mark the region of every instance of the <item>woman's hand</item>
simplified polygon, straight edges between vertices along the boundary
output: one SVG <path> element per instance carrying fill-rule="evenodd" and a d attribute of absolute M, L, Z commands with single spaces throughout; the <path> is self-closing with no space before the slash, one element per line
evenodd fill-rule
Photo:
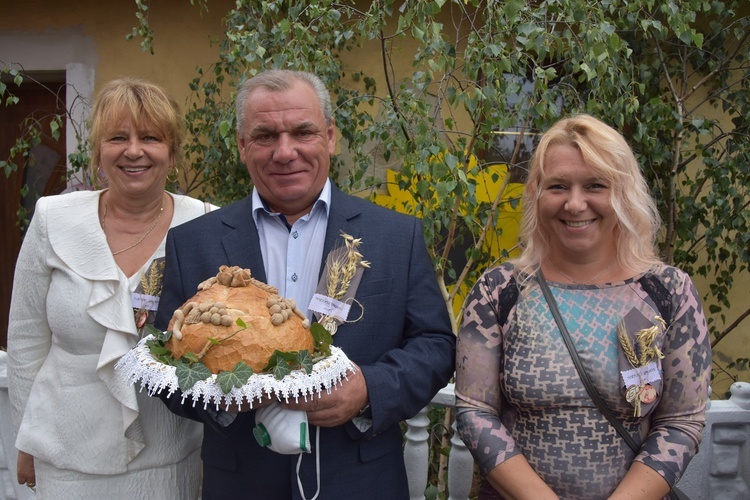
<path fill-rule="evenodd" d="M 34 488 L 36 484 L 34 462 L 34 457 L 31 455 L 22 451 L 18 451 L 17 468 L 17 479 L 19 484 L 26 484 L 29 488 Z"/>
<path fill-rule="evenodd" d="M 664 478 L 654 470 L 641 462 L 633 461 L 629 470 L 617 488 L 609 498 L 611 500 L 644 500 L 649 499 L 660 500 L 669 493 L 670 487 Z"/>
<path fill-rule="evenodd" d="M 557 500 L 558 496 L 553 491 L 532 468 L 523 455 L 515 455 L 491 470 L 487 476 L 487 479 L 494 489 L 500 493 L 504 498 L 516 500 Z"/>

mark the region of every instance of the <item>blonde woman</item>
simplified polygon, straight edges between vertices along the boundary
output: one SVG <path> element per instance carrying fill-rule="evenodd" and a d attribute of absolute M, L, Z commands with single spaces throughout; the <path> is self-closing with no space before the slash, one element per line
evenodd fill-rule
<path fill-rule="evenodd" d="M 654 242 L 659 225 L 658 213 L 631 149 L 617 131 L 591 116 L 581 115 L 561 120 L 544 134 L 533 158 L 524 194 L 523 251 L 519 259 L 487 271 L 472 289 L 458 338 L 456 384 L 458 429 L 484 475 L 480 498 L 537 499 L 660 499 L 666 496 L 697 450 L 704 424 L 711 362 L 710 342 L 699 297 L 687 274 L 658 260 Z M 580 358 L 583 376 L 575 365 L 574 358 Z M 582 380 L 582 376 L 591 380 L 592 392 Z M 566 347 L 565 330 L 574 349 Z M 594 402 L 597 394 L 603 405 Z"/>
<path fill-rule="evenodd" d="M 197 498 L 201 469 L 199 453 L 202 431 L 198 424 L 173 416 L 159 400 L 137 391 L 112 370 L 117 360 L 137 342 L 145 324 L 153 322 L 160 295 L 167 229 L 199 216 L 207 210 L 203 202 L 164 191 L 168 174 L 176 172 L 182 161 L 183 120 L 175 103 L 160 87 L 141 80 L 126 78 L 110 82 L 102 88 L 91 114 L 91 173 L 105 180 L 107 188 L 99 191 L 83 191 L 42 198 L 37 204 L 16 265 L 8 335 L 9 387 L 19 450 L 18 481 L 35 489 L 40 498 L 80 499 L 123 498 L 174 499 Z"/>

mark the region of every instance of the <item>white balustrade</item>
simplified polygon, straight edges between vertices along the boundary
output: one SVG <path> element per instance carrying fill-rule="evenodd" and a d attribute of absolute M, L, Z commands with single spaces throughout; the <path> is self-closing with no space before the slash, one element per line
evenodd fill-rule
<path fill-rule="evenodd" d="M 17 452 L 14 446 L 14 436 L 8 391 L 7 374 L 7 352 L 0 350 L 0 467 L 0 500 L 22 500 L 34 498 L 33 493 L 24 485 L 18 485 L 16 478 L 16 466 Z"/>
<path fill-rule="evenodd" d="M 699 452 L 692 460 L 677 487 L 691 500 L 725 499 L 730 500 L 750 499 L 750 383 L 739 382 L 731 386 L 731 399 L 710 401 L 707 413 L 707 422 Z M 431 404 L 406 422 L 404 457 L 409 483 L 410 499 L 423 499 L 428 478 L 429 464 L 429 421 L 428 412 L 431 406 L 455 408 L 454 386 L 450 383 L 436 395 Z M 15 462 L 16 458 L 7 386 L 7 354 L 0 350 L 0 482 L 0 500 L 24 500 L 33 497 L 32 492 L 15 481 Z M 472 457 L 458 436 L 455 427 L 455 419 L 452 418 L 447 477 L 447 499 L 452 500 L 468 500 L 471 489 L 474 467 Z"/>
<path fill-rule="evenodd" d="M 693 458 L 677 486 L 682 495 L 691 500 L 750 500 L 750 383 L 739 382 L 730 386 L 731 397 L 727 400 L 709 401 L 707 420 L 698 454 Z M 452 425 L 451 449 L 449 453 L 447 496 L 448 500 L 463 500 L 469 498 L 473 476 L 473 459 L 457 435 L 454 419 Z M 429 431 L 422 420 L 419 421 L 419 430 L 412 429 L 413 419 L 407 421 L 406 442 L 404 457 L 409 483 L 411 500 L 425 497 L 416 493 L 425 490 L 427 481 L 425 464 L 413 462 L 417 460 L 429 460 L 428 451 L 413 452 L 410 448 L 409 436 L 418 436 L 426 446 Z M 455 404 L 454 386 L 450 383 L 433 398 L 431 406 L 453 408 Z M 422 410 L 415 419 L 427 414 L 429 407 Z"/>

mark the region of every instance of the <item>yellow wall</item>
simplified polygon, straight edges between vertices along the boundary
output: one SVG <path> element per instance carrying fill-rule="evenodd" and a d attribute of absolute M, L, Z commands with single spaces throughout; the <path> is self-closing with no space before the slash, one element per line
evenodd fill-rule
<path fill-rule="evenodd" d="M 150 2 L 149 17 L 155 36 L 155 55 L 141 51 L 139 38 L 129 41 L 124 38 L 137 25 L 135 2 L 126 0 L 113 1 L 91 0 L 62 1 L 56 0 L 0 0 L 0 33 L 76 33 L 89 37 L 93 40 L 98 61 L 95 68 L 95 89 L 103 83 L 119 76 L 133 76 L 147 79 L 164 86 L 183 106 L 189 94 L 188 82 L 196 76 L 195 67 L 217 61 L 218 47 L 211 47 L 209 40 L 224 34 L 222 19 L 235 2 L 227 0 L 210 0 L 208 13 L 202 12 L 186 0 L 158 0 Z"/>
<path fill-rule="evenodd" d="M 713 359 L 719 360 L 724 364 L 741 357 L 750 357 L 750 319 L 746 319 L 716 347 Z M 384 96 L 386 91 L 383 81 L 383 62 L 380 56 L 381 49 L 377 41 L 371 41 L 360 54 L 360 52 L 344 54 L 343 60 L 354 67 L 378 79 L 378 95 Z M 730 295 L 731 310 L 725 312 L 728 321 L 722 322 L 719 317 L 714 317 L 716 324 L 715 328 L 720 331 L 725 328 L 750 306 L 750 299 L 748 293 L 750 289 L 750 274 L 746 271 L 736 277 L 737 281 Z M 390 61 L 396 81 L 411 75 L 414 70 L 411 63 L 416 43 L 406 38 L 398 38 L 398 50 L 405 56 Z M 731 379 L 726 374 L 721 374 L 714 368 L 716 375 L 713 385 L 714 393 L 720 395 L 724 394 L 731 384 Z M 392 202 L 395 208 L 404 201 L 405 194 L 391 191 L 385 196 L 380 194 L 378 202 L 387 205 Z M 710 280 L 697 276 L 693 278 L 701 296 L 706 296 L 710 290 Z M 466 114 L 459 113 L 453 117 L 458 121 L 458 129 L 467 128 Z M 741 381 L 750 382 L 750 372 L 746 371 L 740 372 L 732 371 L 734 375 L 738 375 Z M 452 25 L 449 15 L 445 15 L 442 19 L 447 29 L 451 29 Z M 711 301 L 704 303 L 705 315 L 710 318 L 708 310 Z M 390 166 L 395 169 L 400 167 L 396 158 Z M 506 238 L 517 234 L 517 230 L 506 232 Z M 705 98 L 702 94 L 694 96 L 696 102 Z M 709 110 L 705 112 L 719 114 L 720 110 Z M 367 2 L 359 2 L 363 8 Z M 514 222 L 511 227 L 517 228 Z M 363 54 L 369 55 L 363 58 Z"/>
<path fill-rule="evenodd" d="M 102 83 L 119 76 L 129 75 L 151 80 L 164 86 L 184 106 L 190 93 L 188 84 L 196 75 L 195 66 L 204 66 L 217 60 L 218 48 L 209 41 L 223 35 L 222 17 L 235 5 L 232 0 L 209 0 L 209 13 L 203 13 L 186 0 L 153 0 L 149 12 L 151 26 L 155 33 L 155 55 L 140 51 L 139 39 L 128 41 L 124 38 L 137 23 L 134 1 L 77 0 L 70 2 L 55 0 L 0 0 L 0 34 L 79 34 L 90 38 L 93 43 L 96 59 L 94 67 L 94 85 L 97 89 Z M 364 50 L 344 55 L 344 60 L 353 67 L 377 78 L 379 83 L 378 94 L 384 96 L 383 65 L 378 42 L 369 42 Z M 750 320 L 746 320 L 741 326 L 721 343 L 716 354 L 717 359 L 727 360 L 750 355 Z M 731 296 L 732 310 L 728 312 L 728 324 L 748 307 L 748 273 L 744 273 L 742 282 L 737 283 Z M 406 37 L 397 41 L 404 57 L 390 61 L 398 80 L 412 74 L 412 43 Z M 709 289 L 705 280 L 696 279 L 696 284 L 703 295 Z M 718 379 L 714 387 L 721 393 L 728 387 Z M 371 2 L 358 0 L 359 7 L 365 9 Z M 447 29 L 451 29 L 450 17 L 446 14 L 444 19 Z M 0 58 L 4 63 L 15 62 L 6 55 Z M 743 372 L 741 378 L 748 382 L 750 374 Z M 8 47 L 0 47 L 0 54 L 7 53 Z"/>

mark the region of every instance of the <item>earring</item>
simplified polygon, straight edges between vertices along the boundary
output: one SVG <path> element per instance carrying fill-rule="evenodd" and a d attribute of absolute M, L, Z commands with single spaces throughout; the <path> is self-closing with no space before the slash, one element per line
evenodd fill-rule
<path fill-rule="evenodd" d="M 176 165 L 167 175 L 166 178 L 170 183 L 174 183 L 177 182 L 179 174 L 179 169 Z M 170 178 L 170 174 L 174 174 L 174 179 Z"/>

